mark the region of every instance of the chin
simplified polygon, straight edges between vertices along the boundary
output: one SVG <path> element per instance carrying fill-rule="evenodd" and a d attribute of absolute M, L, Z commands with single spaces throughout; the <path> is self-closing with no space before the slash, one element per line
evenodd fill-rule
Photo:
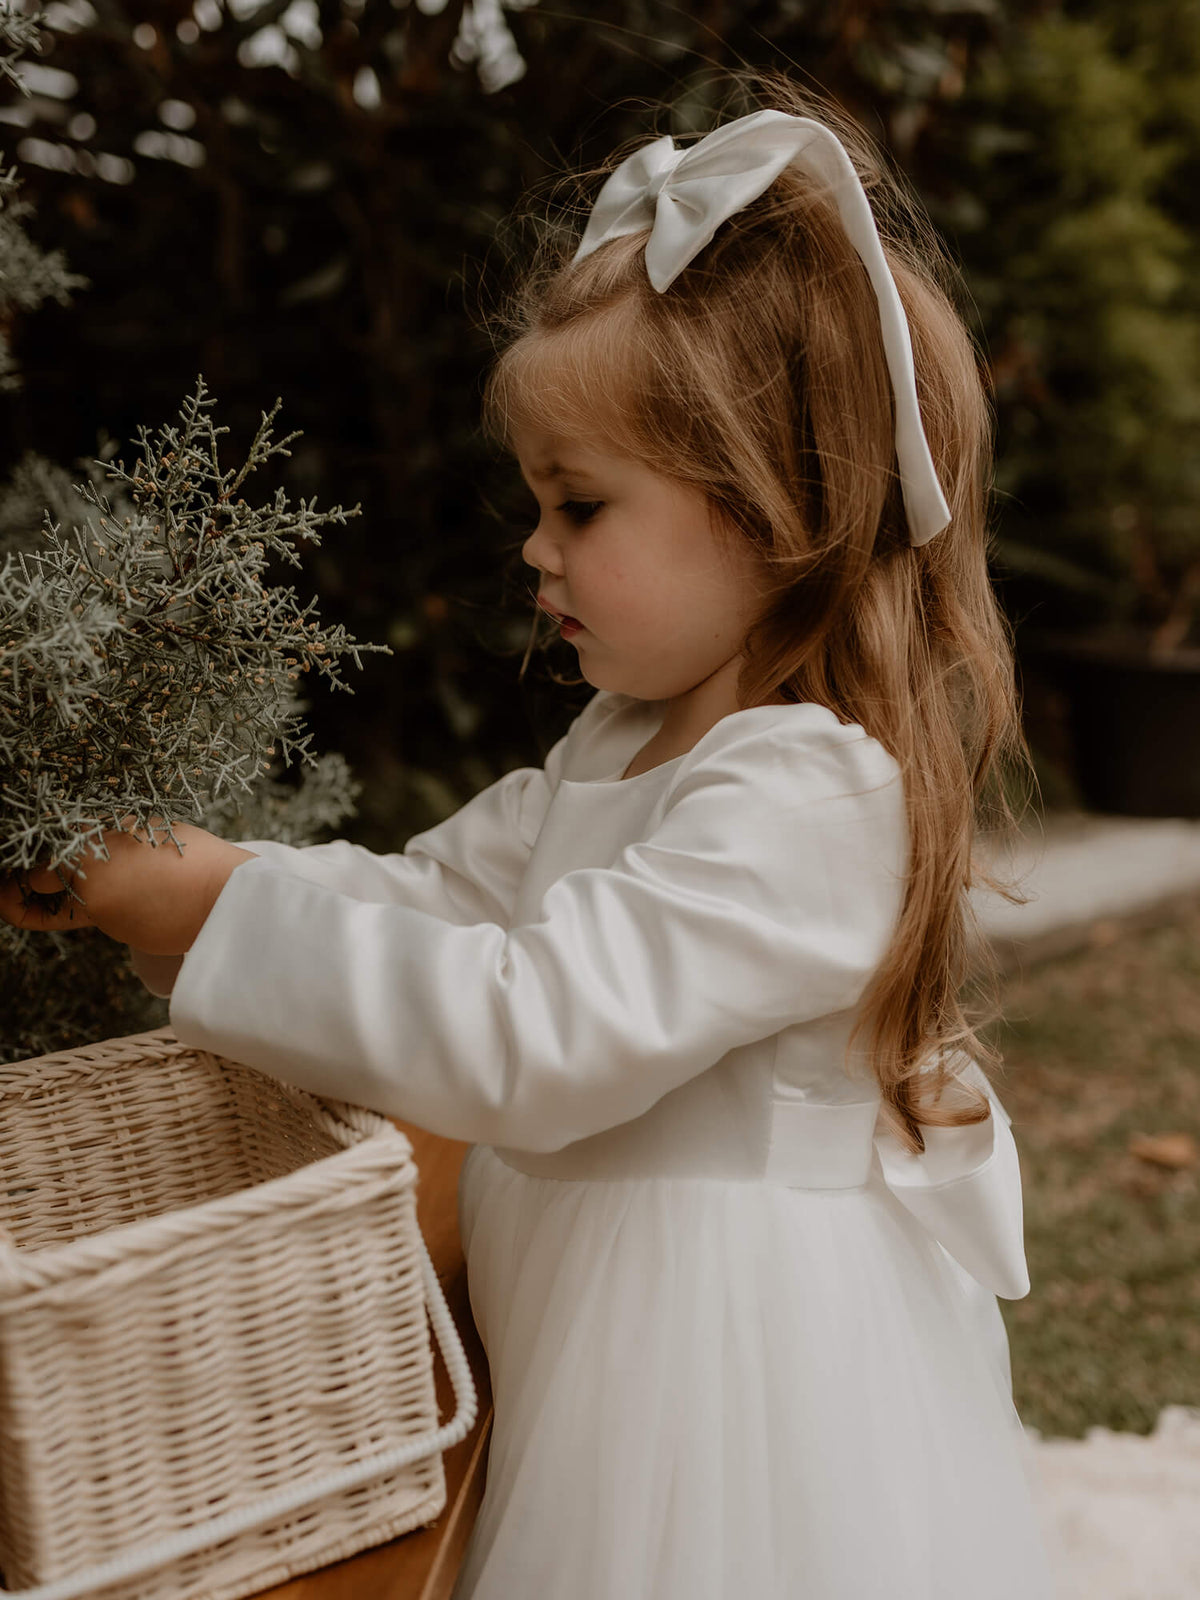
<path fill-rule="evenodd" d="M 656 698 L 634 683 L 623 680 L 619 673 L 605 672 L 603 668 L 588 663 L 581 657 L 578 662 L 578 668 L 584 680 L 597 690 L 603 690 L 641 700 L 648 700 Z"/>

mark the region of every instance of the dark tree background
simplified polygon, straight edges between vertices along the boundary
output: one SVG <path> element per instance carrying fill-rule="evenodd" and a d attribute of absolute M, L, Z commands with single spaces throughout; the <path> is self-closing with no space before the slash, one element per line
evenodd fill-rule
<path fill-rule="evenodd" d="M 312 558 L 305 573 L 328 618 L 395 651 L 369 660 L 354 697 L 315 700 L 317 745 L 344 751 L 365 785 L 356 836 L 391 848 L 515 764 L 538 759 L 590 691 L 553 682 L 573 667 L 572 649 L 555 642 L 517 679 L 533 613 L 517 552 L 528 512 L 511 467 L 490 457 L 477 432 L 478 393 L 490 346 L 479 313 L 504 295 L 516 233 L 503 222 L 519 199 L 570 164 L 596 164 L 625 138 L 705 125 L 727 68 L 784 69 L 834 95 L 884 140 L 968 269 L 1000 411 L 1003 581 L 1015 614 L 1162 624 L 1199 570 L 1195 274 L 1182 271 L 1196 244 L 1200 22 L 1190 0 L 1069 7 L 993 0 L 771 0 L 679 6 L 644 0 L 465 5 L 462 0 L 53 0 L 46 13 L 51 45 L 29 70 L 30 101 L 11 99 L 0 132 L 38 209 L 32 232 L 91 282 L 70 308 L 47 307 L 13 329 L 25 390 L 4 398 L 0 470 L 31 449 L 65 464 L 170 416 L 202 372 L 238 447 L 278 394 L 285 423 L 304 432 L 282 479 L 290 494 L 361 506 L 364 514 Z"/>

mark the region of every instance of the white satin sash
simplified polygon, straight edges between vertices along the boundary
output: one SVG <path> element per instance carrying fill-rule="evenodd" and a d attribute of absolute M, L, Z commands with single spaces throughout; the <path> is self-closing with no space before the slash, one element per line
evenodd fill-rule
<path fill-rule="evenodd" d="M 771 1134 L 766 1180 L 797 1188 L 834 1189 L 862 1187 L 876 1167 L 889 1191 L 930 1236 L 943 1246 L 976 1281 L 1002 1298 L 1021 1299 L 1030 1289 L 1024 1246 L 1022 1186 L 1018 1157 L 1007 1112 L 989 1089 L 992 1114 L 986 1122 L 960 1127 L 923 1129 L 926 1148 L 922 1155 L 908 1152 L 880 1117 L 878 1097 L 836 1105 L 799 1099 L 775 1099 Z"/>

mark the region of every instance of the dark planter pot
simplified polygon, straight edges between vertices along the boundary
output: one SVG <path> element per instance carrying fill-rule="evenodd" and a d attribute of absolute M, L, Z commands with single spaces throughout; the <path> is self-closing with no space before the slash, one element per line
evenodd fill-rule
<path fill-rule="evenodd" d="M 1200 817 L 1200 650 L 1179 651 L 1167 657 L 1152 657 L 1146 647 L 1080 639 L 1042 638 L 1021 647 L 1021 661 L 1062 693 L 1076 781 L 1085 804 L 1098 811 L 1146 817 Z"/>

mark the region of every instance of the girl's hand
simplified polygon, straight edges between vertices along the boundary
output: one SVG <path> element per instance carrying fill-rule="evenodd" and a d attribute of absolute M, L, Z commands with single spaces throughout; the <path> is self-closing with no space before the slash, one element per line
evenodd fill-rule
<path fill-rule="evenodd" d="M 234 868 L 255 855 L 194 826 L 175 824 L 174 831 L 183 853 L 166 837 L 155 847 L 131 830 L 107 830 L 103 837 L 110 858 L 100 859 L 89 852 L 62 876 L 53 869 L 36 869 L 24 876 L 24 889 L 13 877 L 0 884 L 0 918 L 16 927 L 45 931 L 95 926 L 114 939 L 154 955 L 183 955 L 191 946 Z M 50 906 L 26 905 L 27 891 L 62 897 Z M 75 893 L 64 893 L 64 877 Z"/>

